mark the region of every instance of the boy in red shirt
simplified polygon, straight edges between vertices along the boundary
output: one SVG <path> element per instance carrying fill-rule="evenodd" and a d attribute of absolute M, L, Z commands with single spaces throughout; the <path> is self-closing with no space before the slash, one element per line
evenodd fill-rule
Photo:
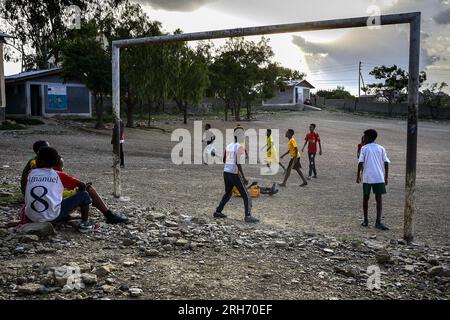
<path fill-rule="evenodd" d="M 303 152 L 306 145 L 308 144 L 309 169 L 309 174 L 308 178 L 310 181 L 313 172 L 314 174 L 313 178 L 317 178 L 317 173 L 315 163 L 315 158 L 317 151 L 317 142 L 319 145 L 319 155 L 322 155 L 322 151 L 321 142 L 319 135 L 316 131 L 315 133 L 316 125 L 314 124 L 310 124 L 310 132 L 306 135 L 305 140 L 304 147 L 303 145 L 302 152 Z"/>

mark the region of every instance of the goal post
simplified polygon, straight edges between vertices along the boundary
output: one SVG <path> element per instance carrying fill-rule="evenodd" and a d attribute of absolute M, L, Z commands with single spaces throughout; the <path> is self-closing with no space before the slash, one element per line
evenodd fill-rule
<path fill-rule="evenodd" d="M 374 19 L 370 16 L 361 17 L 327 20 L 262 26 L 189 33 L 118 40 L 112 42 L 112 91 L 113 117 L 117 127 L 120 121 L 120 48 L 144 44 L 151 44 L 184 41 L 191 41 L 237 37 L 299 32 L 364 27 L 370 26 L 368 22 Z M 417 150 L 419 88 L 419 76 L 421 25 L 421 12 L 416 12 L 384 15 L 379 16 L 379 25 L 410 24 L 409 66 L 407 142 L 404 220 L 404 239 L 410 243 L 413 239 L 413 220 L 416 212 L 415 195 Z M 114 197 L 121 197 L 120 161 L 119 156 L 119 140 L 117 136 L 116 144 L 113 148 L 114 170 Z"/>

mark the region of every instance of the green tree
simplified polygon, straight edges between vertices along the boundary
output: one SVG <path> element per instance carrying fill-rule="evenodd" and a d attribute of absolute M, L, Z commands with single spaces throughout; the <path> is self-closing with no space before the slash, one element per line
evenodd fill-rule
<path fill-rule="evenodd" d="M 273 93 L 275 89 L 274 83 L 277 81 L 279 69 L 276 64 L 272 61 L 274 54 L 268 43 L 268 39 L 263 38 L 257 43 L 240 38 L 231 38 L 221 47 L 217 51 L 214 61 L 210 67 L 211 81 L 211 91 L 225 102 L 225 120 L 228 120 L 228 110 L 231 110 L 234 115 L 236 120 L 240 120 L 240 111 L 243 104 L 247 109 L 247 118 L 250 118 L 252 105 Z"/>
<path fill-rule="evenodd" d="M 337 86 L 337 88 L 332 90 L 318 90 L 316 93 L 317 96 L 323 97 L 327 99 L 349 99 L 354 97 L 349 91 L 345 90 L 345 86 Z"/>
<path fill-rule="evenodd" d="M 162 52 L 152 49 L 151 45 L 128 47 L 121 50 L 121 91 L 126 107 L 127 120 L 126 127 L 134 127 L 134 117 L 136 105 L 145 101 L 148 97 L 146 92 L 155 89 L 155 73 L 156 73 L 154 60 L 156 54 L 160 54 Z M 114 38 L 119 39 L 125 39 L 161 35 L 160 23 L 156 21 L 151 21 L 140 5 L 127 1 L 118 7 L 117 15 L 111 19 L 113 27 L 112 33 Z"/>
<path fill-rule="evenodd" d="M 201 44 L 194 49 L 188 46 L 185 42 L 169 44 L 169 63 L 170 67 L 169 76 L 169 96 L 176 104 L 178 108 L 183 114 L 183 123 L 187 124 L 187 113 L 189 104 L 194 105 L 199 103 L 204 97 L 209 84 L 208 67 L 208 53 L 209 47 Z M 181 32 L 178 29 L 177 33 Z"/>
<path fill-rule="evenodd" d="M 4 19 L 6 27 L 6 32 L 15 36 L 15 45 L 20 52 L 22 61 L 23 68 L 27 70 L 36 69 L 44 69 L 53 65 L 56 66 L 61 62 L 61 55 L 59 43 L 65 39 L 71 33 L 66 10 L 69 6 L 77 6 L 85 16 L 93 15 L 94 10 L 100 11 L 107 11 L 111 8 L 115 8 L 123 1 L 119 0 L 42 0 L 38 1 L 32 0 L 3 0 L 0 9 L 0 17 Z"/>
<path fill-rule="evenodd" d="M 62 73 L 63 79 L 70 80 L 76 79 L 84 83 L 91 92 L 95 98 L 95 108 L 97 119 L 96 128 L 103 128 L 103 105 L 104 97 L 111 93 L 111 56 L 110 51 L 105 49 L 104 45 L 99 37 L 98 26 L 93 22 L 89 22 L 84 24 L 80 30 L 74 30 L 69 38 L 59 43 L 59 47 L 62 53 L 62 62 L 63 68 Z"/>
<path fill-rule="evenodd" d="M 392 114 L 392 103 L 406 100 L 408 89 L 409 75 L 406 71 L 395 65 L 389 67 L 382 65 L 384 66 L 375 67 L 369 74 L 375 77 L 375 79 L 382 80 L 382 82 L 371 84 L 368 85 L 369 91 L 386 100 L 389 105 L 389 113 Z M 419 83 L 421 84 L 427 79 L 425 71 L 421 71 L 419 77 Z"/>
<path fill-rule="evenodd" d="M 443 100 L 449 96 L 443 92 L 443 89 L 449 85 L 445 82 L 439 83 L 441 84 L 435 83 L 431 83 L 426 90 L 425 88 L 421 93 L 423 98 L 423 104 L 430 109 L 431 116 L 434 118 L 438 118 L 438 107 L 442 105 Z"/>

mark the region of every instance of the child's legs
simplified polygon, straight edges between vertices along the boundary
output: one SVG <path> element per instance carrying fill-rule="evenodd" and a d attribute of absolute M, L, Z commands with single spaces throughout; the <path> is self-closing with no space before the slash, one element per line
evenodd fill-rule
<path fill-rule="evenodd" d="M 284 179 L 282 183 L 283 185 L 286 184 L 287 181 L 291 173 L 292 168 L 294 164 L 294 159 L 292 158 L 289 163 L 288 167 L 287 167 Z"/>
<path fill-rule="evenodd" d="M 243 183 L 239 175 L 233 175 L 232 180 L 233 180 L 233 184 L 238 190 L 244 202 L 245 212 L 245 216 L 250 216 L 251 214 L 251 200 Z"/>
<path fill-rule="evenodd" d="M 316 154 L 314 153 L 310 153 L 309 156 L 310 163 L 309 172 L 309 176 L 311 176 L 313 172 L 315 177 L 316 175 L 317 177 L 317 173 L 315 163 L 315 158 Z"/>
<path fill-rule="evenodd" d="M 377 216 L 376 221 L 377 223 L 381 223 L 382 209 L 382 194 L 377 194 L 375 195 L 376 203 Z"/>
<path fill-rule="evenodd" d="M 92 205 L 96 208 L 102 213 L 105 214 L 108 210 L 108 208 L 101 197 L 100 197 L 95 189 L 92 186 L 88 188 L 87 191 L 92 200 Z"/>
<path fill-rule="evenodd" d="M 314 155 L 312 153 L 308 153 L 309 163 L 309 174 L 310 178 L 312 176 L 313 168 L 313 160 L 314 162 L 313 157 Z"/>
<path fill-rule="evenodd" d="M 298 158 L 294 159 L 294 163 L 293 168 L 296 170 L 303 182 L 304 183 L 306 184 L 307 182 L 303 174 L 302 173 L 300 164 L 300 160 L 301 159 Z"/>
<path fill-rule="evenodd" d="M 224 179 L 225 189 L 225 193 L 219 205 L 216 209 L 216 212 L 220 213 L 222 212 L 224 207 L 229 200 L 231 199 L 233 186 L 233 182 L 230 176 L 233 174 L 224 172 Z"/>
<path fill-rule="evenodd" d="M 368 204 L 369 202 L 371 189 L 372 189 L 370 184 L 363 183 L 363 208 L 364 220 L 367 221 L 368 221 Z"/>
<path fill-rule="evenodd" d="M 120 165 L 123 166 L 124 166 L 124 154 L 123 147 L 123 143 L 120 143 L 120 158 L 121 162 Z"/>
<path fill-rule="evenodd" d="M 64 220 L 70 213 L 78 207 L 80 208 L 82 219 L 84 221 L 88 220 L 89 208 L 90 203 L 91 205 L 91 199 L 89 195 L 86 191 L 82 191 L 77 193 L 74 195 L 63 200 L 61 203 L 60 215 L 52 222 L 60 222 Z"/>

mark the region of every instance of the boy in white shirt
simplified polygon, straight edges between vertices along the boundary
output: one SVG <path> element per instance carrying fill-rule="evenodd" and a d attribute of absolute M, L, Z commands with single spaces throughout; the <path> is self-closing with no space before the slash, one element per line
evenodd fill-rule
<path fill-rule="evenodd" d="M 219 205 L 213 215 L 216 218 L 226 218 L 227 216 L 222 213 L 224 207 L 231 198 L 232 196 L 232 191 L 233 187 L 237 188 L 243 200 L 245 209 L 245 216 L 244 221 L 250 223 L 256 223 L 260 221 L 251 214 L 251 209 L 252 203 L 245 187 L 248 183 L 248 181 L 245 177 L 241 164 L 245 162 L 245 150 L 242 144 L 244 140 L 244 129 L 239 126 L 234 129 L 234 135 L 235 143 L 227 145 L 224 155 L 223 160 L 225 164 L 224 167 L 224 175 L 225 193 Z"/>
<path fill-rule="evenodd" d="M 58 164 L 60 157 L 55 149 L 50 147 L 44 147 L 39 150 L 36 162 L 37 168 L 31 170 L 27 177 L 25 192 L 25 214 L 29 221 L 34 222 L 63 222 L 75 208 L 80 207 L 81 217 L 82 221 L 79 227 L 79 231 L 84 232 L 95 231 L 99 228 L 99 224 L 93 222 L 88 219 L 89 215 L 89 207 L 92 201 L 86 189 L 88 186 L 74 177 L 70 176 L 63 172 L 52 169 Z M 74 195 L 63 200 L 63 192 L 65 188 L 70 189 L 78 188 L 79 191 Z"/>
<path fill-rule="evenodd" d="M 362 172 L 363 192 L 363 206 L 364 220 L 361 226 L 368 227 L 368 203 L 371 191 L 375 194 L 377 214 L 375 228 L 382 230 L 390 230 L 381 222 L 382 212 L 382 195 L 386 193 L 386 187 L 388 184 L 388 174 L 390 161 L 387 156 L 385 148 L 375 143 L 378 134 L 376 130 L 370 129 L 364 132 L 364 140 L 366 144 L 362 147 L 360 155 L 357 176 L 357 183 L 361 183 L 361 174 Z"/>

